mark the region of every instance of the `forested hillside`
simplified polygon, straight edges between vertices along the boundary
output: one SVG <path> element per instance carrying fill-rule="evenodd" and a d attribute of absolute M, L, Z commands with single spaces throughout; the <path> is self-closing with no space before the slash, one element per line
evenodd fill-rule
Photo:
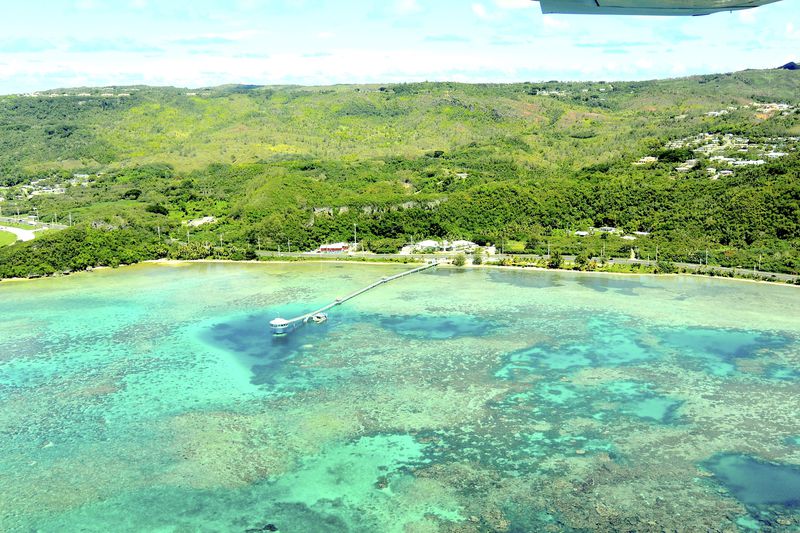
<path fill-rule="evenodd" d="M 198 90 L 143 87 L 62 90 L 0 98 L 0 207 L 3 213 L 37 214 L 42 220 L 71 218 L 76 227 L 27 243 L 0 248 L 0 276 L 29 275 L 158 257 L 250 257 L 256 248 L 273 249 L 290 240 L 294 249 L 310 249 L 325 241 L 349 239 L 356 223 L 360 237 L 373 249 L 387 252 L 410 240 L 431 237 L 467 238 L 482 243 L 511 242 L 518 251 L 543 252 L 548 244 L 562 252 L 596 253 L 601 245 L 615 254 L 651 254 L 658 247 L 663 257 L 694 261 L 709 254 L 712 264 L 753 266 L 759 260 L 762 268 L 790 272 L 800 270 L 800 73 L 793 70 L 753 71 L 651 82 L 539 83 L 492 85 L 429 83 L 376 86 L 294 87 L 227 86 Z M 602 226 L 649 233 L 633 241 L 616 237 L 580 238 L 574 232 Z M 189 228 L 185 222 L 211 216 L 216 221 Z"/>

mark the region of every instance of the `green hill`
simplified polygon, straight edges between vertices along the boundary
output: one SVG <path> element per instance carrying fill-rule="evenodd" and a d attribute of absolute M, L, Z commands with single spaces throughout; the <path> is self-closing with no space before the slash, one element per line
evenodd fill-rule
<path fill-rule="evenodd" d="M 623 255 L 635 246 L 643 256 L 659 245 L 662 256 L 692 261 L 708 248 L 715 263 L 752 265 L 760 255 L 763 268 L 797 272 L 800 231 L 798 137 L 800 133 L 800 73 L 786 70 L 752 71 L 650 82 L 538 83 L 483 85 L 440 83 L 318 87 L 225 86 L 198 90 L 144 87 L 79 88 L 0 98 L 0 181 L 3 212 L 38 213 L 43 219 L 71 217 L 80 228 L 48 236 L 48 240 L 69 239 L 85 257 L 74 263 L 57 264 L 35 250 L 46 242 L 13 245 L 0 251 L 0 275 L 37 273 L 98 263 L 95 251 L 113 240 L 121 253 L 106 251 L 102 263 L 125 262 L 167 253 L 250 255 L 254 247 L 273 248 L 289 239 L 298 248 L 310 248 L 326 240 L 347 239 L 356 223 L 362 236 L 377 249 L 390 249 L 408 238 L 463 237 L 483 242 L 518 241 L 529 251 L 541 251 L 554 242 L 563 253 L 591 253 L 602 244 Z M 592 226 L 609 226 L 652 234 L 636 243 L 575 238 L 573 232 Z M 187 236 L 183 221 L 212 215 L 217 221 L 191 230 L 197 251 L 175 250 Z M 117 242 L 116 231 L 135 234 L 141 253 Z M 751 165 L 720 162 L 713 157 L 765 162 Z M 657 162 L 631 165 L 646 156 L 660 157 Z M 695 152 L 713 141 L 718 151 Z M 690 159 L 698 159 L 691 168 L 678 171 Z M 81 244 L 87 239 L 98 239 L 95 247 Z"/>

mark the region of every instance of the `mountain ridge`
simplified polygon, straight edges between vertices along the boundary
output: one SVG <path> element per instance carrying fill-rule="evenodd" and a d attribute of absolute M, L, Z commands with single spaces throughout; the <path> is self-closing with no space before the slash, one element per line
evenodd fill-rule
<path fill-rule="evenodd" d="M 49 95 L 53 93 L 70 93 L 78 91 L 102 91 L 106 89 L 127 90 L 160 90 L 199 92 L 208 92 L 232 90 L 246 91 L 264 89 L 310 89 L 363 88 L 379 89 L 383 87 L 424 84 L 435 85 L 440 84 L 470 86 L 501 87 L 525 85 L 560 84 L 564 85 L 605 84 L 644 84 L 689 81 L 706 78 L 726 77 L 748 73 L 766 73 L 777 70 L 791 70 L 793 66 L 798 67 L 800 63 L 791 61 L 776 68 L 750 68 L 734 71 L 702 73 L 675 77 L 651 78 L 639 80 L 633 79 L 561 80 L 556 79 L 533 81 L 527 80 L 504 82 L 468 82 L 451 80 L 397 81 L 354 83 L 314 84 L 260 84 L 232 82 L 208 86 L 152 85 L 142 84 L 127 85 L 123 84 L 55 87 L 35 91 L 0 94 L 0 98 L 39 95 Z"/>

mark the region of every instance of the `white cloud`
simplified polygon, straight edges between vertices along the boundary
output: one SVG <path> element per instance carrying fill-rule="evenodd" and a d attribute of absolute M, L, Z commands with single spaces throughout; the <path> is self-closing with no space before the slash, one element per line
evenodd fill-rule
<path fill-rule="evenodd" d="M 127 18 L 95 40 L 114 44 L 127 35 L 146 46 L 134 53 L 127 47 L 75 46 L 74 24 L 64 24 L 60 34 L 50 35 L 39 29 L 51 44 L 45 51 L 35 47 L 0 54 L 0 93 L 70 86 L 139 83 L 196 86 L 236 83 L 288 83 L 309 84 L 443 80 L 490 82 L 551 79 L 638 79 L 752 68 L 770 68 L 797 58 L 800 29 L 797 13 L 783 7 L 792 2 L 775 2 L 775 14 L 761 7 L 756 25 L 745 22 L 740 13 L 682 19 L 635 17 L 571 17 L 520 11 L 530 0 L 468 0 L 457 10 L 426 0 L 390 0 L 383 9 L 342 11 L 332 3 L 315 0 L 229 0 L 229 4 L 253 6 L 253 11 L 230 10 L 222 23 L 204 17 L 185 21 L 184 11 L 170 33 L 153 24 L 149 13 L 177 16 L 154 0 L 121 0 Z M 110 2 L 103 0 L 68 0 L 68 6 L 95 7 L 108 14 Z M 421 22 L 437 27 L 446 22 L 448 31 L 440 35 L 426 26 L 410 26 Z M 304 2 L 309 6 L 309 13 L 292 11 Z M 135 5 L 147 5 L 145 10 L 133 11 Z M 330 11 L 313 10 L 327 4 Z M 427 17 L 412 15 L 422 9 Z M 422 39 L 432 33 L 440 38 Z M 468 44 L 458 39 L 469 36 Z M 84 18 L 86 11 L 73 15 Z"/>
<path fill-rule="evenodd" d="M 325 55 L 291 52 L 261 57 L 232 57 L 222 54 L 134 56 L 121 63 L 117 53 L 95 53 L 89 62 L 84 54 L 54 53 L 46 65 L 36 64 L 24 57 L 0 66 L 0 78 L 26 80 L 35 89 L 65 86 L 122 84 L 134 82 L 158 85 L 172 85 L 196 87 L 232 83 L 294 83 L 309 84 L 387 82 L 460 79 L 473 82 L 513 81 L 528 77 L 531 70 L 564 71 L 563 58 L 545 55 L 532 59 L 527 51 L 521 56 L 515 53 L 501 56 L 489 51 L 476 52 L 470 49 L 452 50 L 430 50 L 423 54 L 417 49 L 382 50 L 334 49 Z M 570 64 L 578 64 L 579 58 L 571 58 Z"/>
<path fill-rule="evenodd" d="M 687 68 L 685 64 L 681 63 L 674 63 L 671 68 L 671 73 L 677 75 L 682 75 L 687 72 Z"/>
<path fill-rule="evenodd" d="M 254 30 L 243 30 L 226 32 L 208 33 L 184 36 L 177 36 L 169 42 L 173 43 L 194 44 L 229 43 L 246 41 L 262 34 L 259 30 Z"/>
<path fill-rule="evenodd" d="M 519 9 L 530 8 L 535 4 L 530 0 L 494 0 L 496 6 L 501 9 Z"/>
<path fill-rule="evenodd" d="M 557 18 L 551 16 L 545 15 L 542 19 L 544 26 L 549 28 L 560 29 L 565 29 L 570 27 L 569 23 L 564 20 Z"/>
<path fill-rule="evenodd" d="M 756 22 L 756 11 L 753 9 L 747 9 L 745 10 L 739 11 L 739 17 L 740 21 L 746 24 L 752 24 Z"/>
<path fill-rule="evenodd" d="M 485 7 L 481 4 L 477 3 L 473 3 L 471 7 L 474 14 L 481 18 L 485 19 L 488 18 L 488 13 Z"/>
<path fill-rule="evenodd" d="M 422 9 L 417 0 L 395 0 L 395 11 L 401 14 L 411 14 L 416 13 L 421 11 Z"/>
<path fill-rule="evenodd" d="M 261 7 L 261 2 L 258 0 L 237 0 L 236 4 L 239 9 L 248 10 L 252 10 Z"/>

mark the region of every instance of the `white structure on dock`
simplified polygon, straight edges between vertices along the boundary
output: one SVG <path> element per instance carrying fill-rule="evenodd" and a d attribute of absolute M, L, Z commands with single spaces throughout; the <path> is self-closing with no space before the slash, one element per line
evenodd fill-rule
<path fill-rule="evenodd" d="M 273 333 L 277 335 L 284 334 L 295 328 L 290 321 L 282 318 L 274 318 L 270 323 L 270 327 Z"/>

